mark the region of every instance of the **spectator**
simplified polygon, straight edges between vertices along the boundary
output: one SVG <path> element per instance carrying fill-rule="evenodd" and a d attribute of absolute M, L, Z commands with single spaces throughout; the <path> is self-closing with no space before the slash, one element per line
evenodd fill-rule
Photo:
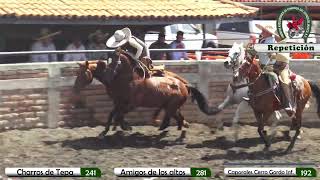
<path fill-rule="evenodd" d="M 90 42 L 87 49 L 90 50 L 104 50 L 107 48 L 105 44 L 106 38 L 107 40 L 108 33 L 104 33 L 100 30 L 96 30 L 95 32 L 90 34 L 88 38 Z M 88 53 L 87 55 L 88 59 L 93 60 L 108 59 L 109 55 L 109 53 L 104 52 L 100 52 L 98 53 Z"/>
<path fill-rule="evenodd" d="M 151 44 L 149 48 L 152 49 L 168 49 L 171 47 L 166 43 L 165 42 L 165 34 L 163 33 L 159 33 L 158 38 L 158 40 Z M 153 60 L 168 60 L 169 58 L 169 53 L 167 52 L 153 52 L 151 51 L 150 53 L 152 61 Z"/>
<path fill-rule="evenodd" d="M 82 61 L 87 60 L 86 55 L 85 53 L 66 53 L 68 54 L 64 54 L 63 61 Z M 80 39 L 80 37 L 76 36 L 74 36 L 72 42 L 66 48 L 66 50 L 85 50 L 85 48 Z"/>
<path fill-rule="evenodd" d="M 185 44 L 182 42 L 183 38 L 183 34 L 184 34 L 182 31 L 178 31 L 177 33 L 176 40 L 171 43 L 170 46 L 171 48 L 176 49 L 183 49 L 185 48 Z M 171 55 L 171 59 L 174 60 L 178 60 L 182 59 L 186 60 L 188 59 L 187 54 L 186 52 L 172 52 Z"/>
<path fill-rule="evenodd" d="M 37 41 L 32 44 L 31 49 L 33 51 L 54 51 L 57 49 L 52 41 L 52 37 L 61 33 L 59 30 L 59 32 L 51 33 L 49 29 L 48 28 L 44 28 L 40 30 L 40 37 L 34 40 L 36 40 Z M 57 54 L 36 54 L 30 56 L 30 60 L 33 62 L 50 62 L 57 61 Z"/>

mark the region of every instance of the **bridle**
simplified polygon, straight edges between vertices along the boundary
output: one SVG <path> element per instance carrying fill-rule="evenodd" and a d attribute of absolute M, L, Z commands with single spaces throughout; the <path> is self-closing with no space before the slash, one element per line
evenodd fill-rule
<path fill-rule="evenodd" d="M 236 63 L 236 59 L 239 59 L 241 52 L 241 47 L 239 47 L 240 52 L 238 53 L 239 52 L 233 53 L 233 56 L 228 55 L 228 56 L 231 60 L 231 67 L 234 75 L 236 72 L 236 67 L 235 69 Z"/>

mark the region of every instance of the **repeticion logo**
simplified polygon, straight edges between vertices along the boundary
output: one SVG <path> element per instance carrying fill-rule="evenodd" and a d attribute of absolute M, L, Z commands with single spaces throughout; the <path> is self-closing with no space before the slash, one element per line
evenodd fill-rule
<path fill-rule="evenodd" d="M 282 39 L 291 38 L 302 38 L 306 40 L 310 34 L 312 22 L 311 18 L 305 8 L 300 6 L 288 6 L 283 9 L 280 13 L 277 19 L 277 31 L 279 35 Z M 283 22 L 286 18 L 290 18 L 289 22 L 286 25 L 286 27 L 284 27 Z"/>

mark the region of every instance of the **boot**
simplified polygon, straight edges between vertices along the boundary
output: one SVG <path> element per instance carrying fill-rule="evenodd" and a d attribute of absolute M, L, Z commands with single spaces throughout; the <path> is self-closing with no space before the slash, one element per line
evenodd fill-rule
<path fill-rule="evenodd" d="M 285 84 L 282 84 L 282 88 L 285 95 L 285 99 L 283 103 L 284 103 L 284 110 L 289 114 L 293 114 L 292 115 L 295 113 L 295 110 L 293 100 L 292 93 L 289 85 Z M 288 115 L 290 116 L 292 116 L 290 115 Z"/>

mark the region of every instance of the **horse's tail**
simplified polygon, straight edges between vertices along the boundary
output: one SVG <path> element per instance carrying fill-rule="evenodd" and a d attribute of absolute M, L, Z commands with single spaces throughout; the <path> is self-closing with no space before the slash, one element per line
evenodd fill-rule
<path fill-rule="evenodd" d="M 196 100 L 199 108 L 200 108 L 201 111 L 207 115 L 214 115 L 220 112 L 221 110 L 215 107 L 209 107 L 208 103 L 206 99 L 202 93 L 197 89 L 196 88 L 189 85 L 187 85 L 189 92 L 192 96 L 192 98 Z"/>
<path fill-rule="evenodd" d="M 317 103 L 317 113 L 320 118 L 320 89 L 316 83 L 312 81 L 308 81 L 309 84 L 316 99 Z"/>

